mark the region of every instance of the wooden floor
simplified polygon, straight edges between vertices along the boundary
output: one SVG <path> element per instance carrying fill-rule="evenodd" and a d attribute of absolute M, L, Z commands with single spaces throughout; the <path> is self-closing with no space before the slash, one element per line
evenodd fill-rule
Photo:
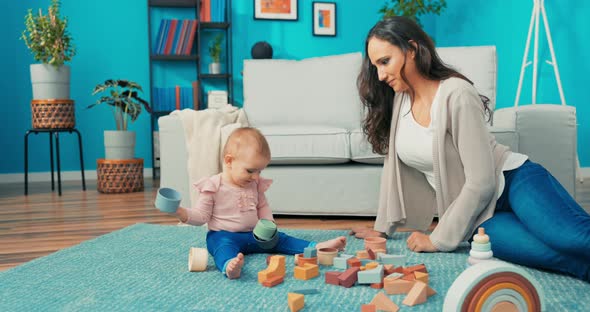
<path fill-rule="evenodd" d="M 24 196 L 23 183 L 0 184 L 0 271 L 5 270 L 31 260 L 80 243 L 93 238 L 140 222 L 158 224 L 178 224 L 177 219 L 160 212 L 152 206 L 158 186 L 150 179 L 145 179 L 145 191 L 126 194 L 101 194 L 96 191 L 96 181 L 87 181 L 87 192 L 82 192 L 80 182 L 65 182 L 62 186 L 62 197 L 58 196 L 56 191 L 52 193 L 50 182 L 37 182 L 29 184 L 29 196 Z M 356 218 L 276 217 L 277 225 L 282 228 L 301 229 L 349 229 L 354 226 L 372 226 L 374 218 Z"/>
<path fill-rule="evenodd" d="M 160 212 L 153 207 L 153 201 L 158 186 L 150 179 L 146 179 L 145 191 L 127 194 L 103 194 L 96 192 L 96 181 L 87 181 L 87 192 L 82 192 L 80 182 L 65 182 L 62 189 L 63 193 L 61 197 L 51 190 L 50 182 L 37 182 L 29 184 L 29 196 L 23 196 L 23 183 L 0 184 L 0 271 L 5 270 L 31 260 L 80 243 L 93 238 L 140 222 L 158 224 L 178 224 L 176 219 Z M 354 226 L 372 226 L 374 218 L 314 217 L 291 217 L 276 217 L 279 227 L 297 229 L 349 229 Z M 590 181 L 577 186 L 578 202 L 590 212 Z"/>

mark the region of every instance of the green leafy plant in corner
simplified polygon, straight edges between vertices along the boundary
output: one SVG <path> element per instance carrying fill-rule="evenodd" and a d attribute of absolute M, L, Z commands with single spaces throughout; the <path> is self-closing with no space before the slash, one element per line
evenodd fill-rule
<path fill-rule="evenodd" d="M 223 38 L 223 34 L 218 34 L 209 45 L 209 54 L 214 63 L 220 63 L 221 52 L 222 52 L 221 46 Z"/>
<path fill-rule="evenodd" d="M 419 19 L 421 15 L 428 14 L 433 14 L 440 15 L 441 11 L 446 8 L 446 0 L 388 0 L 378 12 L 382 13 L 384 18 L 386 17 L 399 16 L 405 16 L 410 18 L 417 22 L 421 27 L 422 25 Z"/>
<path fill-rule="evenodd" d="M 132 81 L 122 80 L 106 80 L 105 82 L 96 86 L 91 95 L 95 95 L 102 92 L 108 92 L 109 95 L 101 96 L 95 103 L 88 106 L 88 109 L 100 104 L 106 104 L 112 106 L 117 129 L 118 130 L 126 131 L 127 129 L 129 119 L 133 122 L 136 120 L 141 112 L 142 104 L 148 113 L 153 113 L 148 103 L 148 102 L 139 97 L 138 92 L 143 92 L 142 87 L 138 84 Z"/>
<path fill-rule="evenodd" d="M 68 21 L 66 17 L 60 17 L 60 0 L 52 0 L 46 16 L 40 8 L 38 14 L 34 14 L 30 8 L 25 16 L 25 29 L 20 37 L 25 43 L 33 55 L 35 60 L 58 67 L 69 61 L 75 54 L 75 50 L 72 43 L 72 39 L 67 30 Z"/>

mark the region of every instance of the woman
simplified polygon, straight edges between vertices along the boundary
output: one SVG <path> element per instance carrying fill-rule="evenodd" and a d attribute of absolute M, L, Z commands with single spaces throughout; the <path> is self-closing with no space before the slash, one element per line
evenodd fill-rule
<path fill-rule="evenodd" d="M 392 235 L 398 225 L 426 231 L 436 212 L 440 218 L 431 234 L 414 231 L 407 240 L 407 247 L 416 252 L 454 251 L 461 242 L 470 240 L 479 226 L 484 227 L 493 241 L 493 252 L 497 258 L 524 265 L 567 273 L 590 282 L 590 217 L 547 170 L 528 159 L 526 155 L 512 152 L 505 146 L 497 143 L 487 129 L 486 122 L 491 113 L 487 105 L 488 99 L 479 95 L 468 79 L 442 62 L 431 39 L 414 21 L 403 17 L 395 17 L 379 21 L 370 31 L 365 42 L 365 56 L 358 80 L 359 94 L 368 112 L 362 127 L 376 153 L 386 155 L 381 184 L 380 201 L 374 230 L 357 229 L 357 237 Z"/>

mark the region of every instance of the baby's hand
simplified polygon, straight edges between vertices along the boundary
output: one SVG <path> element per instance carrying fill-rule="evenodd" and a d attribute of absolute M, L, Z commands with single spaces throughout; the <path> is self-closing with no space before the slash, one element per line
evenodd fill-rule
<path fill-rule="evenodd" d="M 188 213 L 186 208 L 180 207 L 179 207 L 175 213 L 171 213 L 175 216 L 183 223 L 186 223 L 188 220 Z"/>

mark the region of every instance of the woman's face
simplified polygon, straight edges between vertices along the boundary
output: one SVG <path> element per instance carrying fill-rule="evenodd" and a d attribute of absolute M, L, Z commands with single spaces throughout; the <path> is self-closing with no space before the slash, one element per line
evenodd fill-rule
<path fill-rule="evenodd" d="M 403 51 L 398 47 L 384 40 L 374 37 L 372 37 L 369 41 L 367 46 L 368 56 L 372 64 L 377 67 L 378 79 L 388 84 L 396 92 L 402 92 L 408 90 L 408 86 L 401 77 L 401 69 L 406 59 Z M 406 65 L 405 72 L 407 78 L 410 57 L 407 57 L 408 61 Z M 410 56 L 409 52 L 406 56 Z"/>

